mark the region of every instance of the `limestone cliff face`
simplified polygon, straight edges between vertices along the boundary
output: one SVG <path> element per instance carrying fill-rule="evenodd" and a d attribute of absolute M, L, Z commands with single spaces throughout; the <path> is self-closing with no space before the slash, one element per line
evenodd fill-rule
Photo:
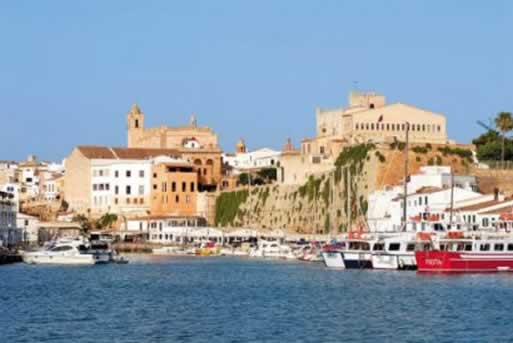
<path fill-rule="evenodd" d="M 354 223 L 357 217 L 365 214 L 367 209 L 367 197 L 369 193 L 386 185 L 399 184 L 404 176 L 404 163 L 405 153 L 401 148 L 393 145 L 376 146 L 369 144 L 346 148 L 339 156 L 332 171 L 316 177 L 312 177 L 302 186 L 271 185 L 254 187 L 233 192 L 221 193 L 216 202 L 216 224 L 220 226 L 247 227 L 281 229 L 303 233 L 333 233 L 346 231 L 349 223 Z M 459 173 L 467 171 L 470 161 L 468 154 L 454 150 L 442 152 L 437 147 L 423 146 L 419 148 L 412 147 L 408 154 L 410 174 L 417 172 L 421 166 L 430 164 L 451 165 Z"/>

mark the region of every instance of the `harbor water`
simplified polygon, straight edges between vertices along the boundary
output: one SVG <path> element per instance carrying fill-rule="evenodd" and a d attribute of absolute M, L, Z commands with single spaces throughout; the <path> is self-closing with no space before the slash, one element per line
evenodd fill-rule
<path fill-rule="evenodd" d="M 228 258 L 162 258 L 133 256 L 129 265 L 108 265 L 91 267 L 10 265 L 0 267 L 0 341 L 6 343 L 31 342 L 322 342 L 513 342 L 511 322 L 513 310 L 513 274 L 432 275 L 413 272 L 351 271 L 328 270 L 320 264 Z"/>

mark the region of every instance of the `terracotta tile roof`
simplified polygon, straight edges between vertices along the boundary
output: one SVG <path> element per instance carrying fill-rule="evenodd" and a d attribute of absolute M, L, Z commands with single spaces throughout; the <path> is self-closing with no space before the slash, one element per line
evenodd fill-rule
<path fill-rule="evenodd" d="M 507 205 L 509 206 L 505 206 L 492 210 L 481 213 L 480 214 L 490 215 L 493 214 L 501 214 L 505 212 L 512 212 L 513 210 L 513 205 Z"/>
<path fill-rule="evenodd" d="M 447 190 L 447 188 L 431 187 L 423 187 L 419 189 L 414 193 L 408 194 L 407 197 L 411 197 L 416 195 L 425 194 L 430 194 L 442 191 Z M 401 194 L 391 200 L 394 201 L 398 201 L 403 199 L 403 195 Z"/>
<path fill-rule="evenodd" d="M 166 156 L 178 157 L 181 155 L 176 149 L 161 149 L 139 148 L 125 148 L 117 147 L 93 146 L 78 146 L 79 151 L 88 159 L 148 159 L 154 157 L 165 155 Z"/>
<path fill-rule="evenodd" d="M 454 210 L 459 211 L 464 211 L 462 212 L 469 211 L 475 211 L 486 208 L 501 204 L 502 203 L 506 203 L 511 200 L 504 201 L 494 200 L 489 200 L 491 201 L 487 201 L 471 205 L 464 206 L 462 207 L 458 207 L 454 208 Z"/>

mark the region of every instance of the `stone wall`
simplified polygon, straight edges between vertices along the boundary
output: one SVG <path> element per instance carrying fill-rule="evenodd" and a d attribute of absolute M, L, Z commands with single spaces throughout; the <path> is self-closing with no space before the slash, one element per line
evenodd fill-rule
<path fill-rule="evenodd" d="M 334 170 L 315 176 L 311 176 L 302 186 L 288 185 L 271 185 L 240 189 L 235 192 L 223 192 L 218 199 L 216 209 L 216 225 L 223 226 L 281 229 L 302 233 L 332 233 L 346 231 L 349 225 L 355 223 L 358 218 L 366 213 L 368 193 L 388 185 L 395 185 L 401 183 L 404 176 L 404 148 L 386 144 L 378 146 L 366 145 L 359 145 L 347 148 L 339 155 Z M 470 167 L 470 158 L 458 155 L 454 150 L 442 152 L 438 148 L 443 146 L 418 146 L 408 152 L 410 174 L 416 173 L 421 166 L 432 164 L 451 165 L 457 174 L 467 174 Z"/>

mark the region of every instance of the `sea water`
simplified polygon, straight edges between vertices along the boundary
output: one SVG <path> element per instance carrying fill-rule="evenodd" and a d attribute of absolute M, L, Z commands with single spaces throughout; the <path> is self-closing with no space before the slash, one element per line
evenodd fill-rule
<path fill-rule="evenodd" d="M 348 271 L 328 270 L 321 264 L 236 258 L 159 258 L 149 257 L 132 257 L 129 265 L 81 266 L 35 266 L 19 264 L 0 267 L 0 343 L 29 342 L 316 342 L 513 342 L 513 274 L 440 275 L 362 270 Z"/>

